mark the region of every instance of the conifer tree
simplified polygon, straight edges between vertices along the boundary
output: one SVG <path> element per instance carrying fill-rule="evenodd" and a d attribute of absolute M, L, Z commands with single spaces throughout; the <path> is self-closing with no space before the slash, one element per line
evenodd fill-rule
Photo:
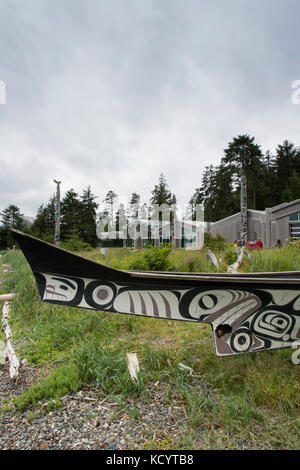
<path fill-rule="evenodd" d="M 81 240 L 87 243 L 93 247 L 97 247 L 97 242 L 98 240 L 96 232 L 96 211 L 99 205 L 95 202 L 96 196 L 92 192 L 89 185 L 88 188 L 82 192 L 84 193 L 80 197 L 80 203 L 81 201 L 79 212 L 80 210 L 79 223 L 80 221 L 79 230 L 78 234 Z"/>
<path fill-rule="evenodd" d="M 23 230 L 25 226 L 23 215 L 18 207 L 13 204 L 11 204 L 1 212 L 1 220 L 0 241 L 0 245 L 2 249 L 6 249 L 7 247 L 11 248 L 15 243 L 11 234 L 10 229 L 13 228 L 20 230 Z"/>
<path fill-rule="evenodd" d="M 82 213 L 82 205 L 78 195 L 73 188 L 66 192 L 61 204 L 61 239 L 66 240 L 71 238 L 78 237 L 80 232 L 80 225 Z"/>
<path fill-rule="evenodd" d="M 35 236 L 49 242 L 54 242 L 55 218 L 55 195 L 53 195 L 45 207 L 42 203 L 38 209 L 37 214 L 33 223 L 30 228 L 30 232 Z"/>

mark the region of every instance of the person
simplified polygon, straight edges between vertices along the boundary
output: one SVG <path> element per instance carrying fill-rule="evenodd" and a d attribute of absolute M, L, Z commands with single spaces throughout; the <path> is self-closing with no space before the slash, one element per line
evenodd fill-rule
<path fill-rule="evenodd" d="M 259 237 L 258 240 L 256 242 L 256 249 L 262 249 L 263 247 L 263 243 L 261 239 Z"/>

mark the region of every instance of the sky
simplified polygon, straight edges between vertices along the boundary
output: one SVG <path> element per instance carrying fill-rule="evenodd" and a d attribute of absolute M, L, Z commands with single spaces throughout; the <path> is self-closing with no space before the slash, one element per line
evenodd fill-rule
<path fill-rule="evenodd" d="M 10 204 L 16 204 L 26 216 L 34 216 L 41 203 L 46 204 L 55 191 L 54 179 L 61 180 L 62 195 L 71 188 L 80 194 L 90 185 L 100 205 L 109 189 L 115 191 L 125 204 L 134 190 L 140 193 L 143 202 L 149 202 L 154 185 L 158 183 L 160 173 L 164 174 L 170 189 L 176 196 L 179 204 L 185 205 L 200 184 L 205 166 L 219 164 L 225 149 L 235 136 L 245 133 L 253 136 L 264 152 L 268 150 L 272 152 L 286 139 L 300 146 L 300 92 L 296 98 L 292 83 L 300 79 L 299 29 L 300 1 L 289 0 L 145 0 L 0 0 L 0 169 L 0 212 Z"/>

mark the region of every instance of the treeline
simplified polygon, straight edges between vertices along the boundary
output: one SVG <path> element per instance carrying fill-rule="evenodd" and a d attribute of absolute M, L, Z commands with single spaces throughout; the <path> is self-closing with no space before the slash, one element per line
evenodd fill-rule
<path fill-rule="evenodd" d="M 254 137 L 247 135 L 240 135 L 232 140 L 224 151 L 224 155 L 221 159 L 220 164 L 216 166 L 206 166 L 200 186 L 195 191 L 190 201 L 192 207 L 197 203 L 204 205 L 204 216 L 206 221 L 215 221 L 229 216 L 240 211 L 240 176 L 243 168 L 247 178 L 247 196 L 249 209 L 263 210 L 267 207 L 271 207 L 284 202 L 289 202 L 300 197 L 300 149 L 291 142 L 287 140 L 277 146 L 273 155 L 270 151 L 263 153 L 260 147 L 255 141 Z"/>
<path fill-rule="evenodd" d="M 189 208 L 185 214 L 194 217 L 197 203 L 203 205 L 205 221 L 215 221 L 229 216 L 240 211 L 240 179 L 242 170 L 247 176 L 247 186 L 248 208 L 261 210 L 285 202 L 300 198 L 300 149 L 291 142 L 287 140 L 277 146 L 273 155 L 270 151 L 263 153 L 260 146 L 255 141 L 254 137 L 244 134 L 236 137 L 230 142 L 217 166 L 210 165 L 205 167 L 201 183 L 195 190 L 189 202 Z M 169 188 L 165 177 L 161 173 L 158 183 L 152 190 L 150 199 L 147 203 L 141 201 L 141 195 L 136 192 L 132 193 L 127 207 L 118 204 L 118 195 L 112 190 L 108 191 L 104 200 L 99 202 L 97 196 L 93 194 L 90 187 L 79 194 L 73 189 L 68 190 L 61 202 L 61 239 L 64 244 L 71 241 L 82 246 L 97 246 L 98 238 L 96 232 L 96 227 L 99 220 L 110 220 L 117 230 L 122 230 L 119 221 L 124 219 L 128 225 L 138 214 L 147 220 L 151 214 L 151 209 L 154 204 L 166 204 L 170 206 L 176 203 L 176 196 Z M 19 208 L 12 204 L 1 212 L 0 227 L 0 250 L 12 246 L 14 242 L 10 234 L 10 226 L 28 232 L 37 237 L 53 243 L 54 239 L 55 195 L 46 203 L 42 204 L 38 209 L 34 222 L 31 226 L 26 224 Z M 104 231 L 108 229 L 106 224 Z"/>
<path fill-rule="evenodd" d="M 176 204 L 176 197 L 169 189 L 165 177 L 161 174 L 157 185 L 155 185 L 149 203 L 142 203 L 140 195 L 136 192 L 131 193 L 128 208 L 118 204 L 118 195 L 110 189 L 101 204 L 97 203 L 98 196 L 94 195 L 89 187 L 80 195 L 72 188 L 66 192 L 61 202 L 61 222 L 60 227 L 62 246 L 71 249 L 81 249 L 97 246 L 98 240 L 96 229 L 99 220 L 105 220 L 104 231 L 108 231 L 108 224 L 114 226 L 116 230 L 124 230 L 124 226 L 120 226 L 120 219 L 127 224 L 136 218 L 137 214 L 147 219 L 151 211 L 151 206 L 155 204 Z M 55 208 L 55 195 L 53 195 L 46 204 L 40 205 L 32 225 L 26 223 L 20 209 L 16 205 L 11 204 L 1 212 L 0 229 L 0 250 L 12 247 L 14 242 L 9 228 L 15 228 L 54 244 Z"/>

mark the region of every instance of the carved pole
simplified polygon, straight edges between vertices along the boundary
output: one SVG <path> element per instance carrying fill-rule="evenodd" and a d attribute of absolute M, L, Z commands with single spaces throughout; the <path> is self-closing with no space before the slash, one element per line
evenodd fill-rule
<path fill-rule="evenodd" d="M 56 246 L 60 247 L 60 186 L 61 182 L 60 181 L 52 180 L 56 183 L 57 187 L 56 192 L 55 212 L 55 242 Z"/>
<path fill-rule="evenodd" d="M 241 183 L 241 192 L 240 199 L 241 219 L 241 223 L 240 240 L 246 244 L 247 242 L 248 237 L 247 226 L 247 180 L 244 168 L 242 166 Z"/>

